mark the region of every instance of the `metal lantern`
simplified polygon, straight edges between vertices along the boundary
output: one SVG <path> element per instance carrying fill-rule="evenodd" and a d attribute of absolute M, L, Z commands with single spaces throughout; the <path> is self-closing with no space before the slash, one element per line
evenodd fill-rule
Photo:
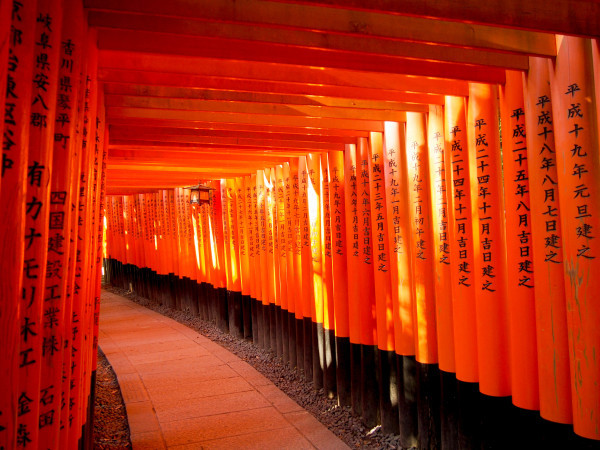
<path fill-rule="evenodd" d="M 210 200 L 210 191 L 214 190 L 214 188 L 199 183 L 198 185 L 188 187 L 184 188 L 190 190 L 190 203 L 193 205 L 198 205 L 209 204 Z"/>

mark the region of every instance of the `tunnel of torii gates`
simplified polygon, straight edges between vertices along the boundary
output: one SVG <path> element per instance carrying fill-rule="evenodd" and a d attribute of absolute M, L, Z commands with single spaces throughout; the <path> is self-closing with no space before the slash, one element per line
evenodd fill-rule
<path fill-rule="evenodd" d="M 72 448 L 89 446 L 102 271 L 109 282 L 215 322 L 223 329 L 269 350 L 370 424 L 400 435 L 403 445 L 425 448 L 516 448 L 520 445 L 575 448 L 597 445 L 600 438 L 600 108 L 600 4 L 596 1 L 408 1 L 312 0 L 294 1 L 0 0 L 0 62 L 1 92 L 2 174 L 0 186 L 0 448 Z M 201 182 L 211 187 L 209 204 L 192 205 L 187 187 Z"/>

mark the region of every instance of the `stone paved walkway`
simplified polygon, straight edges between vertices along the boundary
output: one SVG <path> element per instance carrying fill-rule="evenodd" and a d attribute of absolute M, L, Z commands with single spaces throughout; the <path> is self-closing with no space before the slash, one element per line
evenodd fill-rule
<path fill-rule="evenodd" d="M 248 364 L 227 350 L 189 328 L 120 296 L 103 291 L 100 321 L 99 343 L 117 375 L 126 406 L 134 449 L 220 449 L 348 449 L 346 445 L 312 416 Z"/>

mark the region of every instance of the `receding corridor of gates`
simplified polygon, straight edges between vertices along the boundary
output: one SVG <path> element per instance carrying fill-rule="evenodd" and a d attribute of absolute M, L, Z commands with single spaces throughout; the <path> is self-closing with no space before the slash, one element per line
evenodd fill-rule
<path fill-rule="evenodd" d="M 101 304 L 101 280 L 193 314 L 272 353 L 369 425 L 400 436 L 402 446 L 425 448 L 597 448 L 600 437 L 600 140 L 600 3 L 596 0 L 413 1 L 307 0 L 0 0 L 0 76 L 2 155 L 0 193 L 0 448 L 89 448 Z"/>

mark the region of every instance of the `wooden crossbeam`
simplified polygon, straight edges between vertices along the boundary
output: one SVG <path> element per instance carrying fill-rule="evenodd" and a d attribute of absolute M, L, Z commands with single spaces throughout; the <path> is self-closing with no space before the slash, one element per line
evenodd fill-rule
<path fill-rule="evenodd" d="M 367 2 L 363 0 L 285 0 L 285 2 L 306 5 L 320 5 L 346 9 L 364 10 L 456 21 L 471 24 L 483 24 L 501 27 L 513 28 L 587 37 L 600 37 L 600 3 L 596 0 L 554 0 L 550 2 L 535 0 L 494 0 L 490 1 L 470 0 L 463 0 L 459 2 L 452 0 L 417 1 L 411 0 L 371 0 Z"/>
<path fill-rule="evenodd" d="M 270 115 L 281 115 L 344 119 L 390 121 L 405 121 L 405 111 L 420 112 L 427 112 L 428 106 L 419 104 L 402 104 L 403 110 L 383 110 L 304 105 L 245 102 L 173 98 L 133 96 L 105 94 L 106 107 L 142 108 L 164 110 L 215 112 Z"/>
<path fill-rule="evenodd" d="M 111 147 L 122 145 L 137 145 L 141 146 L 145 145 L 164 146 L 187 146 L 201 148 L 244 148 L 250 150 L 258 149 L 285 150 L 302 150 L 306 152 L 315 151 L 344 150 L 344 144 L 339 143 L 319 142 L 285 141 L 272 141 L 253 139 L 223 138 L 218 138 L 183 136 L 171 136 L 167 139 L 162 136 L 153 136 L 141 136 L 136 139 L 111 139 Z"/>
<path fill-rule="evenodd" d="M 383 121 L 367 120 L 310 117 L 283 115 L 251 114 L 228 112 L 185 111 L 179 110 L 109 106 L 106 108 L 108 121 L 112 123 L 112 119 L 156 119 L 163 120 L 166 126 L 170 126 L 169 121 L 173 120 L 189 122 L 191 127 L 193 122 L 219 122 L 261 125 L 275 125 L 279 126 L 305 128 L 338 129 L 369 131 L 383 131 Z"/>
<path fill-rule="evenodd" d="M 295 126 L 285 126 L 273 124 L 254 124 L 239 122 L 229 122 L 223 121 L 219 122 L 203 121 L 169 120 L 167 121 L 159 119 L 145 118 L 117 118 L 113 117 L 110 122 L 112 127 L 150 127 L 158 131 L 161 129 L 174 129 L 185 130 L 192 133 L 198 130 L 215 131 L 246 132 L 253 132 L 273 134 L 298 134 L 305 135 L 309 140 L 311 136 L 318 140 L 324 136 L 329 137 L 333 136 L 342 137 L 368 137 L 369 133 L 365 131 L 353 129 L 342 129 L 311 127 L 310 128 Z"/>
<path fill-rule="evenodd" d="M 136 71 L 139 77 L 157 77 L 155 73 L 164 73 L 163 81 L 169 76 L 165 74 L 188 75 L 188 78 L 178 77 L 175 85 L 196 86 L 197 77 L 212 77 L 216 79 L 241 80 L 251 80 L 263 82 L 294 83 L 310 90 L 319 85 L 421 93 L 431 93 L 445 95 L 468 96 L 468 84 L 462 80 L 453 80 L 444 75 L 440 78 L 409 75 L 398 73 L 379 73 L 331 68 L 323 68 L 281 64 L 211 58 L 191 58 L 174 54 L 158 54 L 143 53 L 118 49 L 113 50 L 101 49 L 99 53 L 100 72 L 102 76 L 103 68 Z"/>
<path fill-rule="evenodd" d="M 263 141 L 285 141 L 298 142 L 302 141 L 326 143 L 333 143 L 350 144 L 356 142 L 356 138 L 352 136 L 322 135 L 301 134 L 267 131 L 251 131 L 232 129 L 197 128 L 155 127 L 143 125 L 133 125 L 111 124 L 111 141 L 121 139 L 136 139 L 142 136 L 152 136 L 156 140 L 173 136 L 210 137 L 227 138 L 250 139 Z"/>
<path fill-rule="evenodd" d="M 410 75 L 451 78 L 462 80 L 490 83 L 505 83 L 505 73 L 503 69 L 458 63 L 441 62 L 403 57 L 397 57 L 352 51 L 334 51 L 316 48 L 292 47 L 288 45 L 200 36 L 186 36 L 167 33 L 132 30 L 100 29 L 98 33 L 99 48 L 104 49 L 167 55 L 175 54 L 192 58 L 196 57 L 287 64 L 303 66 L 345 69 L 383 73 L 399 73 Z"/>
<path fill-rule="evenodd" d="M 139 85 L 116 83 L 111 83 L 105 86 L 105 94 L 110 95 L 187 99 L 226 102 L 242 102 L 287 105 L 315 106 L 358 109 L 401 111 L 412 110 L 418 104 L 429 104 L 432 99 L 443 100 L 442 96 L 412 94 L 404 93 L 407 98 L 417 100 L 391 101 L 366 100 L 351 98 L 341 98 L 325 96 L 281 94 L 266 91 L 260 92 L 252 92 L 236 90 L 210 89 Z"/>
<path fill-rule="evenodd" d="M 281 157 L 297 157 L 316 150 L 298 149 L 268 149 L 261 147 L 245 147 L 237 146 L 225 147 L 211 146 L 201 147 L 190 144 L 176 144 L 156 142 L 147 142 L 142 145 L 137 143 L 129 144 L 111 144 L 109 150 L 113 151 L 120 150 L 168 151 L 169 152 L 186 152 L 192 154 L 220 154 L 235 155 L 239 153 L 259 155 L 271 155 Z"/>
<path fill-rule="evenodd" d="M 397 13 L 408 12 L 405 8 L 400 9 L 382 2 L 349 2 L 348 6 L 354 8 L 358 5 L 362 10 L 323 7 L 318 5 L 300 4 L 253 0 L 199 0 L 192 2 L 181 0 L 162 1 L 150 0 L 124 2 L 117 0 L 85 0 L 85 5 L 95 12 L 130 12 L 172 17 L 201 19 L 225 23 L 248 24 L 298 30 L 317 30 L 323 33 L 335 33 L 353 36 L 377 37 L 411 42 L 420 41 L 464 47 L 480 48 L 545 56 L 555 55 L 555 46 L 552 36 L 512 29 L 420 17 L 412 17 L 368 11 L 363 9 L 376 9 L 386 6 L 383 10 Z M 502 15 L 504 11 L 496 5 L 498 15 Z M 91 21 L 98 20 L 98 16 L 91 14 Z M 333 6 L 344 6 L 342 0 L 338 4 L 332 2 Z M 424 17 L 432 14 L 419 14 Z"/>
<path fill-rule="evenodd" d="M 250 148 L 280 149 L 314 151 L 343 150 L 344 143 L 330 143 L 303 141 L 281 140 L 272 140 L 252 139 L 232 137 L 228 138 L 222 137 L 186 136 L 169 136 L 149 134 L 137 137 L 123 138 L 116 137 L 111 139 L 112 145 L 144 145 L 145 142 L 149 145 L 174 145 L 189 144 L 195 147 Z"/>
<path fill-rule="evenodd" d="M 165 160 L 202 162 L 203 161 L 219 161 L 223 162 L 232 160 L 244 162 L 257 162 L 267 164 L 280 164 L 289 160 L 289 156 L 281 156 L 277 154 L 258 154 L 247 152 L 236 152 L 222 153 L 194 151 L 160 150 L 150 150 L 142 148 L 136 149 L 109 149 L 109 157 L 114 160 L 153 161 Z"/>
<path fill-rule="evenodd" d="M 394 57 L 415 58 L 426 60 L 498 67 L 515 70 L 523 70 L 528 68 L 528 54 L 501 52 L 470 48 L 457 48 L 453 46 L 425 43 L 413 40 L 407 41 L 380 38 L 372 35 L 360 34 L 323 33 L 319 30 L 310 29 L 302 30 L 277 27 L 262 27 L 255 24 L 233 24 L 225 22 L 216 22 L 150 15 L 96 11 L 92 11 L 89 16 L 90 24 L 102 28 L 152 32 L 156 30 L 167 33 L 198 37 L 206 37 L 245 41 L 257 43 L 283 45 L 289 48 L 292 53 L 304 48 L 322 49 L 330 51 L 353 52 Z M 490 34 L 494 35 L 495 30 L 489 29 Z M 551 36 L 547 37 L 552 44 Z"/>

